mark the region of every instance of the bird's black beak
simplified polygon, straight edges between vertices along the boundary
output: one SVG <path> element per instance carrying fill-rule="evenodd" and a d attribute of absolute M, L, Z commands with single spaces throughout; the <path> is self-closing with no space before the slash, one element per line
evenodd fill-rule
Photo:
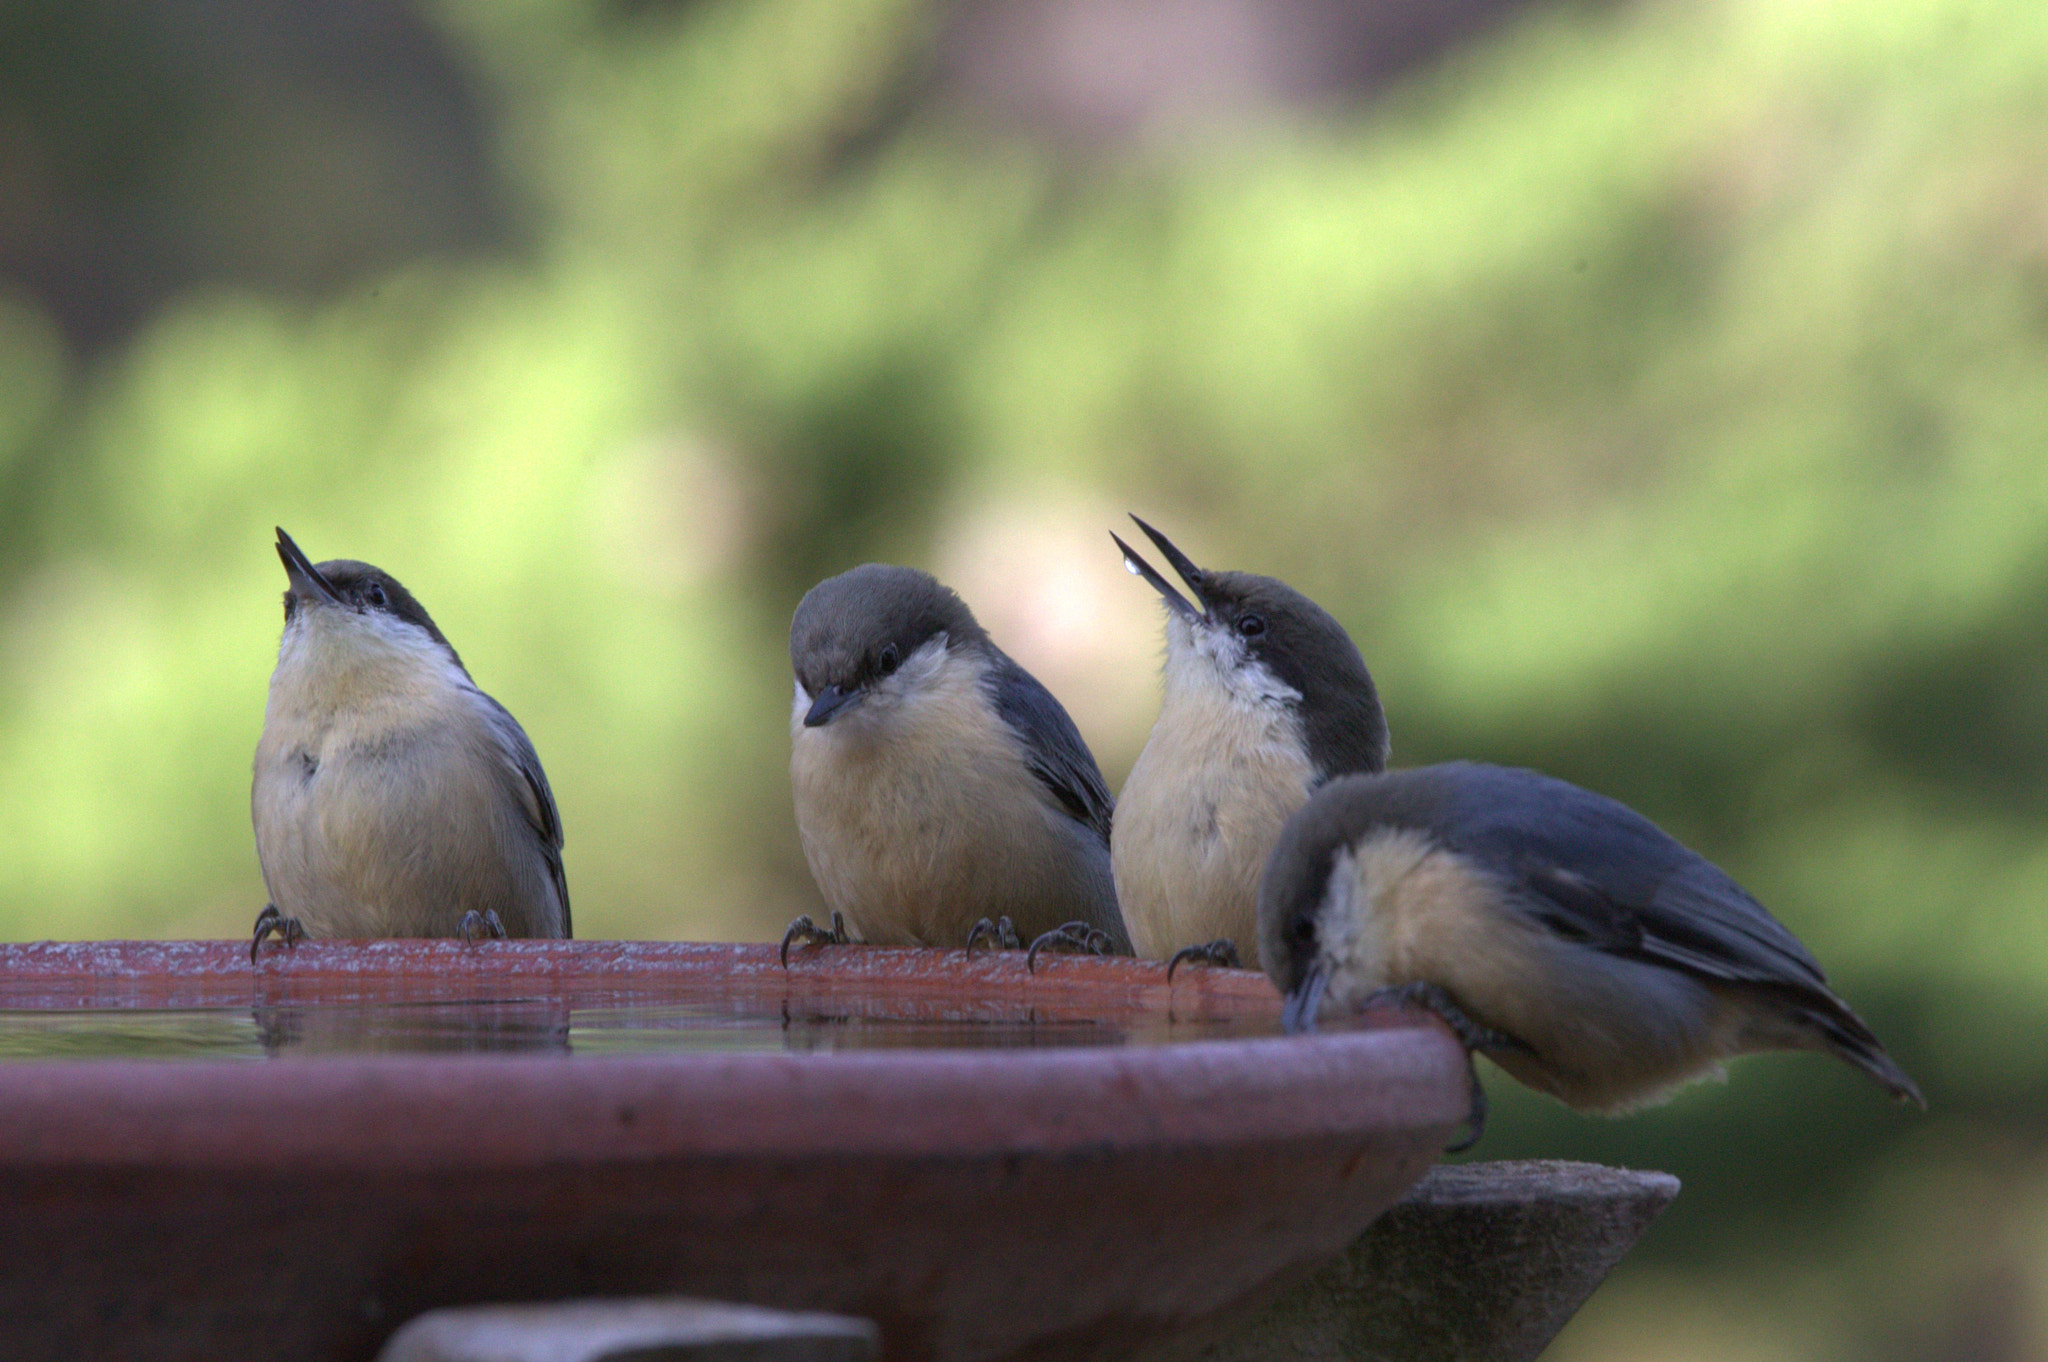
<path fill-rule="evenodd" d="M 342 604 L 340 595 L 311 562 L 286 532 L 280 527 L 276 529 L 278 554 L 289 576 L 294 594 L 307 599 L 323 598 L 330 603 Z"/>
<path fill-rule="evenodd" d="M 1206 618 L 1206 603 L 1199 607 L 1184 596 L 1124 541 L 1112 532 L 1112 538 L 1122 552 L 1127 570 L 1140 577 L 1158 591 L 1169 608 L 1192 620 Z M 1202 572 L 1161 533 L 1133 514 L 1131 518 L 1158 548 L 1169 563 L 1188 585 L 1197 602 L 1201 602 Z"/>
<path fill-rule="evenodd" d="M 833 683 L 824 687 L 815 697 L 803 720 L 805 727 L 816 727 L 826 724 L 837 714 L 856 703 L 866 694 L 860 688 L 848 689 Z"/>
<path fill-rule="evenodd" d="M 1286 995 L 1282 1013 L 1282 1028 L 1292 1035 L 1314 1030 L 1321 1001 L 1329 981 L 1329 969 L 1325 961 L 1317 960 L 1310 963 L 1306 971 L 1293 990 Z"/>

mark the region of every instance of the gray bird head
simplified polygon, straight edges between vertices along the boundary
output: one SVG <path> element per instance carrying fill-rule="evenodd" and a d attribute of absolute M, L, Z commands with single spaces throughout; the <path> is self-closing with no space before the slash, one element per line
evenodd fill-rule
<path fill-rule="evenodd" d="M 791 623 L 790 651 L 803 726 L 815 728 L 857 711 L 889 707 L 935 676 L 950 653 L 989 646 L 986 635 L 960 598 L 930 575 L 910 568 L 869 563 L 818 583 L 802 598 Z"/>
<path fill-rule="evenodd" d="M 1203 682 L 1224 687 L 1239 703 L 1282 705 L 1295 713 L 1301 724 L 1310 759 L 1322 779 L 1354 771 L 1375 772 L 1384 769 L 1389 750 L 1388 728 L 1375 685 L 1359 652 L 1342 626 L 1317 604 L 1276 579 L 1249 573 L 1201 570 L 1158 530 L 1132 516 L 1188 587 L 1192 602 L 1114 533 L 1128 570 L 1155 587 L 1167 607 L 1168 671 L 1184 667 Z"/>
<path fill-rule="evenodd" d="M 416 598 L 396 579 L 372 565 L 353 560 L 331 560 L 315 566 L 285 531 L 278 527 L 276 547 L 290 581 L 284 596 L 284 651 L 291 654 L 295 644 L 311 648 L 317 644 L 327 662 L 354 657 L 366 658 L 382 654 L 419 654 L 448 661 L 462 671 L 459 657 Z"/>
<path fill-rule="evenodd" d="M 1369 776 L 1352 776 L 1330 782 L 1284 824 L 1261 879 L 1257 912 L 1262 965 L 1285 1000 L 1282 1018 L 1287 1031 L 1312 1029 L 1334 971 L 1358 931 L 1357 877 L 1353 860 L 1354 844 L 1372 822 L 1376 782 Z"/>

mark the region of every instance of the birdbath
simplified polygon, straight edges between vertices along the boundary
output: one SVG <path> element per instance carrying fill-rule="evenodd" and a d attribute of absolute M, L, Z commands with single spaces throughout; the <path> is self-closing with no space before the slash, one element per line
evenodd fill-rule
<path fill-rule="evenodd" d="M 1386 1012 L 1304 1038 L 1277 1034 L 1278 999 L 1260 975 L 1117 960 L 1043 956 L 1030 974 L 1021 953 L 835 947 L 796 950 L 785 971 L 771 946 L 669 943 L 373 941 L 269 947 L 253 969 L 242 942 L 46 943 L 0 946 L 0 1353 L 8 1357 L 368 1359 L 402 1323 L 430 1309 L 475 1303 L 680 1295 L 873 1319 L 889 1359 L 1112 1358 L 1152 1355 L 1342 1250 L 1427 1171 L 1467 1111 L 1467 1061 L 1446 1027 L 1424 1013 Z"/>

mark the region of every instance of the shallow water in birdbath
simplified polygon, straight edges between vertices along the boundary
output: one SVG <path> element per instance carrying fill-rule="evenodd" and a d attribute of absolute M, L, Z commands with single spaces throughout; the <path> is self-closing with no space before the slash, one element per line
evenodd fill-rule
<path fill-rule="evenodd" d="M 971 1016 L 906 1019 L 799 1011 L 734 1015 L 720 1008 L 625 995 L 608 1004 L 571 1006 L 546 998 L 412 1002 L 320 1002 L 208 1008 L 0 1009 L 0 1061 L 114 1058 L 154 1060 L 272 1058 L 358 1053 L 622 1055 L 672 1052 L 832 1051 L 889 1048 L 968 1049 L 1158 1044 L 1277 1035 L 1280 1028 L 1271 1020 L 1242 1018 L 1150 1019 L 1140 1023 Z"/>
<path fill-rule="evenodd" d="M 1042 957 L 1032 973 L 1017 953 L 878 950 L 861 946 L 797 950 L 785 971 L 769 947 L 703 947 L 684 943 L 522 942 L 466 947 L 449 942 L 387 941 L 266 947 L 254 966 L 234 943 L 74 943 L 0 947 L 0 1061 L 254 1059 L 360 1054 L 521 1054 L 571 1056 L 897 1049 L 963 1050 L 1152 1045 L 1278 1035 L 1277 1003 L 1262 979 L 1243 971 L 1183 970 L 1169 986 L 1161 967 L 1125 961 L 1121 988 L 1104 992 L 1099 972 L 1062 957 Z"/>

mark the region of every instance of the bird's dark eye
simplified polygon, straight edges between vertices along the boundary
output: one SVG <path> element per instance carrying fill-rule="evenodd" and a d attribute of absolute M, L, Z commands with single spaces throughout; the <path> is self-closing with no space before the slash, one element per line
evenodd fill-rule
<path fill-rule="evenodd" d="M 1260 637 L 1266 630 L 1266 623 L 1262 616 L 1255 613 L 1246 613 L 1238 618 L 1236 626 L 1240 634 L 1247 638 Z"/>
<path fill-rule="evenodd" d="M 383 608 L 387 606 L 388 602 L 386 593 L 380 584 L 372 582 L 364 589 L 363 598 L 366 603 L 373 608 Z"/>
<path fill-rule="evenodd" d="M 877 672 L 884 677 L 892 675 L 898 668 L 900 661 L 899 652 L 895 644 L 891 643 L 884 646 L 877 659 Z"/>
<path fill-rule="evenodd" d="M 1297 951 L 1306 951 L 1314 947 L 1317 935 L 1314 917 L 1308 913 L 1299 913 L 1289 920 L 1285 932 L 1287 943 Z"/>

